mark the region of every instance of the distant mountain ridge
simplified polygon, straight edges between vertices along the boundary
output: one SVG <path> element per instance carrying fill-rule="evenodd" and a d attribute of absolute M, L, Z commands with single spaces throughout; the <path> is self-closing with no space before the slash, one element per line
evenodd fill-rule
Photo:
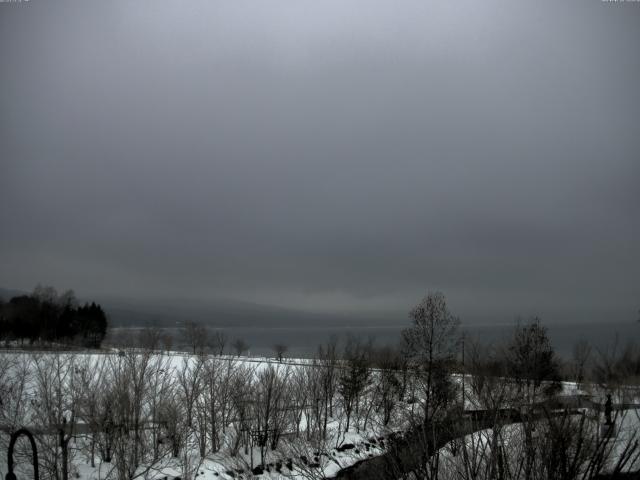
<path fill-rule="evenodd" d="M 175 327 L 183 325 L 187 321 L 192 321 L 215 327 L 284 327 L 323 326 L 327 327 L 389 323 L 400 319 L 361 314 L 317 313 L 229 299 L 202 300 L 186 299 L 131 299 L 112 297 L 97 297 L 87 299 L 80 297 L 79 302 L 95 301 L 102 305 L 109 318 L 110 326 L 117 327 L 129 326 L 134 327 Z M 13 296 L 26 294 L 30 292 L 0 288 L 0 297 L 7 301 Z"/>
<path fill-rule="evenodd" d="M 373 319 L 368 315 L 357 314 L 351 315 L 332 313 L 317 313 L 261 304 L 224 299 L 217 299 L 208 301 L 196 300 L 136 300 L 106 299 L 100 302 L 109 312 L 114 326 L 143 325 L 178 326 L 189 320 L 212 326 L 223 327 L 246 327 L 261 326 L 265 327 L 338 326 L 353 324 L 380 323 L 384 318 Z M 387 323 L 390 319 L 384 319 Z"/>

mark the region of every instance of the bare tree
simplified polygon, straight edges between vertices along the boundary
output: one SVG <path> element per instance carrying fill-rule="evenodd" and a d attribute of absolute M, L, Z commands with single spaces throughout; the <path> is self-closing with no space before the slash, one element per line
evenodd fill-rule
<path fill-rule="evenodd" d="M 290 381 L 292 385 L 292 389 L 290 397 L 290 413 L 291 417 L 290 422 L 295 428 L 296 437 L 299 437 L 301 430 L 301 426 L 304 414 L 306 410 L 310 396 L 310 391 L 313 387 L 309 383 L 309 377 L 306 373 L 312 368 L 297 368 L 292 370 Z M 307 428 L 310 428 L 309 422 L 307 419 Z"/>
<path fill-rule="evenodd" d="M 413 324 L 410 328 L 403 331 L 405 350 L 415 377 L 419 381 L 422 392 L 423 414 L 423 423 L 427 427 L 439 412 L 448 405 L 451 398 L 450 391 L 451 387 L 448 372 L 455 360 L 458 342 L 458 331 L 459 320 L 450 313 L 444 295 L 440 293 L 429 293 L 411 311 L 409 315 Z"/>
<path fill-rule="evenodd" d="M 184 420 L 188 428 L 193 428 L 193 421 L 194 409 L 196 405 L 196 401 L 201 393 L 201 377 L 204 366 L 204 360 L 200 357 L 192 358 L 184 357 L 181 368 L 177 371 L 178 388 L 186 416 Z"/>
<path fill-rule="evenodd" d="M 245 364 L 239 364 L 233 377 L 233 383 L 231 387 L 231 399 L 236 416 L 236 428 L 235 437 L 230 450 L 232 455 L 236 455 L 241 445 L 245 447 L 245 454 L 247 454 L 251 445 L 252 438 L 250 434 L 252 428 L 253 416 L 253 409 L 256 402 L 254 395 L 256 387 L 255 382 L 255 367 L 251 368 Z"/>
<path fill-rule="evenodd" d="M 211 339 L 211 346 L 215 355 L 221 356 L 224 352 L 227 343 L 227 339 L 226 335 L 222 332 L 217 330 L 212 334 Z"/>
<path fill-rule="evenodd" d="M 278 362 L 282 362 L 283 359 L 286 352 L 287 352 L 288 348 L 286 345 L 282 344 L 274 344 L 273 349 L 275 356 L 278 361 Z"/>
<path fill-rule="evenodd" d="M 436 442 L 439 430 L 444 426 L 442 421 L 453 405 L 455 390 L 450 374 L 455 363 L 459 339 L 458 332 L 459 320 L 450 313 L 444 295 L 440 293 L 429 293 L 409 313 L 413 326 L 403 331 L 404 349 L 412 376 L 411 384 L 419 392 L 412 395 L 412 402 L 421 404 L 421 418 L 412 418 L 415 449 L 413 453 L 414 474 L 428 478 L 437 478 L 439 465 L 439 454 L 429 455 L 429 445 Z M 411 413 L 413 417 L 414 413 L 413 407 Z"/>
<path fill-rule="evenodd" d="M 289 417 L 287 413 L 289 391 L 287 384 L 291 369 L 287 366 L 275 366 L 269 363 L 267 367 L 258 372 L 253 391 L 254 395 L 250 405 L 249 426 L 251 435 L 260 451 L 261 464 L 265 463 L 267 449 L 276 450 L 281 434 L 286 430 Z"/>
<path fill-rule="evenodd" d="M 110 439 L 118 480 L 132 480 L 139 477 L 144 477 L 149 471 L 160 468 L 168 463 L 175 451 L 177 437 L 168 442 L 158 441 L 171 435 L 171 425 L 168 418 L 163 418 L 163 403 L 165 399 L 175 397 L 173 382 L 173 373 L 169 367 L 168 358 L 156 355 L 151 352 L 125 351 L 124 355 L 111 358 L 107 396 L 111 400 L 106 410 L 110 416 L 105 420 L 112 434 Z"/>
<path fill-rule="evenodd" d="M 540 399 L 540 395 L 548 396 L 556 392 L 559 386 L 558 381 L 560 376 L 559 365 L 545 327 L 540 322 L 539 318 L 535 318 L 529 322 L 515 327 L 513 336 L 508 348 L 508 356 L 509 374 L 517 383 L 525 403 L 530 404 Z"/>
<path fill-rule="evenodd" d="M 210 446 L 210 451 L 216 453 L 222 446 L 221 442 L 225 437 L 234 415 L 233 406 L 233 390 L 236 385 L 236 376 L 246 374 L 232 358 L 223 359 L 212 357 L 207 357 L 201 374 L 202 392 L 198 400 L 197 407 L 200 431 L 200 450 L 203 457 L 206 453 L 207 441 Z"/>
<path fill-rule="evenodd" d="M 52 435 L 45 435 L 40 438 L 40 447 L 42 468 L 51 476 L 63 480 L 68 480 L 71 463 L 71 450 L 68 444 L 74 436 L 78 417 L 79 394 L 80 390 L 78 383 L 75 357 L 70 354 L 53 353 L 49 354 L 37 354 L 33 354 L 34 377 L 37 399 L 34 403 L 34 411 L 38 424 L 42 425 L 51 430 Z"/>
<path fill-rule="evenodd" d="M 458 442 L 454 441 L 451 446 L 460 450 L 460 455 L 457 461 L 455 470 L 460 478 L 477 479 L 505 479 L 503 456 L 503 431 L 506 425 L 512 422 L 510 408 L 518 396 L 517 385 L 507 375 L 508 366 L 504 348 L 500 345 L 484 346 L 476 342 L 468 342 L 466 366 L 469 380 L 466 386 L 468 394 L 464 395 L 471 406 L 471 410 L 479 413 L 477 418 L 470 417 L 471 424 L 480 431 Z M 491 428 L 485 429 L 488 424 Z"/>
<path fill-rule="evenodd" d="M 79 393 L 77 408 L 79 420 L 87 426 L 89 431 L 87 435 L 86 448 L 90 461 L 91 466 L 95 467 L 96 450 L 99 446 L 100 436 L 104 434 L 107 427 L 103 422 L 105 393 L 105 386 L 107 381 L 108 367 L 107 356 L 102 356 L 95 358 L 88 356 L 78 360 L 77 370 L 77 386 Z"/>
<path fill-rule="evenodd" d="M 249 347 L 249 345 L 242 339 L 238 338 L 233 342 L 232 347 L 235 352 L 237 356 L 241 356 L 244 353 L 248 351 Z"/>
<path fill-rule="evenodd" d="M 136 346 L 145 350 L 156 351 L 160 349 L 163 345 L 163 334 L 160 328 L 156 327 L 145 327 L 138 331 Z"/>
<path fill-rule="evenodd" d="M 394 409 L 401 394 L 402 386 L 401 376 L 403 369 L 403 362 L 400 353 L 391 347 L 385 347 L 375 351 L 375 366 L 378 368 L 376 373 L 377 377 L 374 381 L 374 398 L 377 403 L 378 410 L 382 412 L 382 424 L 385 426 L 389 424 Z"/>
<path fill-rule="evenodd" d="M 164 350 L 167 353 L 171 351 L 173 346 L 173 336 L 168 332 L 166 331 L 162 334 L 161 339 L 161 346 Z"/>
<path fill-rule="evenodd" d="M 326 436 L 327 418 L 329 410 L 329 406 L 327 389 L 329 370 L 319 359 L 315 358 L 309 368 L 298 369 L 296 377 L 300 376 L 305 377 L 296 379 L 297 390 L 304 388 L 307 398 L 305 402 L 305 408 L 304 413 L 306 420 L 306 439 L 309 440 L 315 435 L 319 435 L 324 439 Z"/>
<path fill-rule="evenodd" d="M 359 414 L 361 398 L 365 390 L 369 386 L 371 376 L 370 365 L 370 353 L 371 345 L 362 343 L 353 337 L 350 337 L 345 346 L 343 367 L 338 378 L 338 391 L 342 400 L 342 405 L 345 417 L 345 433 L 349 430 L 353 413 Z M 358 421 L 355 428 L 359 427 Z"/>
<path fill-rule="evenodd" d="M 191 321 L 186 321 L 183 328 L 183 339 L 192 351 L 193 354 L 202 353 L 205 349 L 209 342 L 208 337 L 208 330 L 204 325 Z"/>
<path fill-rule="evenodd" d="M 17 355 L 5 353 L 0 353 L 0 424 L 13 430 L 17 430 L 21 424 L 26 424 L 29 413 L 28 405 L 29 391 L 32 378 L 32 356 L 28 355 Z"/>
<path fill-rule="evenodd" d="M 583 383 L 588 370 L 588 363 L 591 357 L 592 349 L 588 342 L 584 339 L 577 342 L 574 346 L 572 352 L 572 356 L 570 366 L 570 372 L 571 378 L 579 384 Z"/>
<path fill-rule="evenodd" d="M 320 416 L 319 419 L 322 425 L 322 436 L 326 439 L 328 421 L 334 415 L 334 399 L 336 396 L 339 363 L 338 358 L 338 340 L 336 336 L 332 336 L 326 344 L 318 346 L 317 362 L 320 377 L 319 382 L 321 386 L 321 399 L 322 403 L 317 411 Z"/>

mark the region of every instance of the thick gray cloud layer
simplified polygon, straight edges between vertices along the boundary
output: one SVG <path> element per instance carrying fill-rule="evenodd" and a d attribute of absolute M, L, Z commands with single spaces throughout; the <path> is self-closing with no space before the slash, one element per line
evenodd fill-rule
<path fill-rule="evenodd" d="M 108 1 L 35 0 L 0 5 L 0 285 L 28 289 L 40 281 L 88 295 L 227 297 L 320 310 L 402 312 L 429 288 L 443 290 L 466 317 L 539 313 L 559 319 L 632 318 L 640 304 L 640 3 L 608 3 L 597 0 L 515 2 L 504 0 L 414 1 L 346 0 Z"/>

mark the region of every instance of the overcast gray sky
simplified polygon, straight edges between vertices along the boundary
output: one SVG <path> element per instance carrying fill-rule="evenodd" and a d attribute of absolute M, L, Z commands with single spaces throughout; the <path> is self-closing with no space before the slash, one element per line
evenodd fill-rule
<path fill-rule="evenodd" d="M 640 3 L 609 3 L 600 1 L 424 0 L 146 0 L 35 0 L 0 4 L 0 286 L 30 290 L 38 281 L 87 296 L 233 298 L 318 311 L 365 312 L 405 312 L 426 290 L 443 290 L 457 312 L 472 322 L 477 314 L 502 318 L 538 313 L 553 320 L 635 319 L 640 301 Z"/>

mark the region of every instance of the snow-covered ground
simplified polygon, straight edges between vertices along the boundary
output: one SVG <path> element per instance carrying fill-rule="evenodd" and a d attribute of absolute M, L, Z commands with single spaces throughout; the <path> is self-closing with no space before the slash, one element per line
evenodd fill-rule
<path fill-rule="evenodd" d="M 302 414 L 297 428 L 300 434 L 296 436 L 292 424 L 282 435 L 275 450 L 257 446 L 232 448 L 240 429 L 232 420 L 217 452 L 200 457 L 196 440 L 190 437 L 178 456 L 167 455 L 150 465 L 141 464 L 138 470 L 139 479 L 165 479 L 184 478 L 189 474 L 200 479 L 275 478 L 313 478 L 333 475 L 342 469 L 362 460 L 383 453 L 387 434 L 401 428 L 401 417 L 396 415 L 388 425 L 383 426 L 377 413 L 373 412 L 368 422 L 352 420 L 352 427 L 346 432 L 339 401 L 335 399 L 335 412 L 327 421 L 327 437 L 320 442 L 306 439 L 307 412 Z M 57 359 L 62 364 L 73 363 L 72 373 L 64 372 L 65 378 L 58 381 L 69 389 L 81 389 L 83 384 L 92 379 L 74 380 L 76 374 L 83 377 L 99 376 L 107 363 L 122 361 L 122 355 L 116 351 L 109 353 L 62 353 L 0 352 L 0 367 L 6 367 L 0 373 L 0 385 L 9 386 L 5 401 L 0 405 L 1 417 L 0 447 L 5 451 L 8 444 L 8 431 L 24 426 L 36 430 L 42 429 L 42 416 L 37 413 L 40 403 L 44 379 L 40 377 L 36 359 Z M 87 419 L 79 415 L 74 421 L 76 433 L 70 443 L 72 453 L 71 478 L 82 480 L 99 480 L 117 478 L 115 462 L 102 462 L 96 453 L 92 467 L 89 453 L 91 441 L 87 429 Z M 229 365 L 256 380 L 270 367 L 289 380 L 303 369 L 316 368 L 309 359 L 282 359 L 223 356 L 214 358 L 221 364 Z M 172 381 L 179 382 L 182 374 L 201 360 L 196 356 L 183 353 L 167 352 L 152 355 L 156 372 L 168 373 Z M 36 436 L 41 445 L 56 445 L 55 421 L 49 418 L 51 433 L 39 432 Z M 23 457 L 15 468 L 29 476 L 28 459 Z M 0 477 L 4 477 L 7 471 L 6 456 L 0 457 Z M 23 385 L 11 385 L 12 377 L 24 375 Z M 69 418 L 71 406 L 65 404 L 58 411 Z M 60 397 L 69 397 L 66 401 L 76 398 L 71 391 L 64 391 Z M 261 453 L 265 455 L 265 462 L 261 463 Z M 291 382 L 287 388 L 294 389 L 295 385 Z"/>
<path fill-rule="evenodd" d="M 396 402 L 390 420 L 384 425 L 379 407 L 371 398 L 362 401 L 349 429 L 345 431 L 345 410 L 336 394 L 334 410 L 327 420 L 327 434 L 325 439 L 307 438 L 311 411 L 308 405 L 299 406 L 302 412 L 295 422 L 287 420 L 275 450 L 259 447 L 253 441 L 239 447 L 237 441 L 241 431 L 236 414 L 229 416 L 228 424 L 217 451 L 200 456 L 197 440 L 198 432 L 191 430 L 178 455 L 162 455 L 154 458 L 153 464 L 140 463 L 135 475 L 146 480 L 186 478 L 213 479 L 261 478 L 270 479 L 285 478 L 304 479 L 328 477 L 360 461 L 384 453 L 390 434 L 405 430 L 413 413 L 420 414 L 417 403 Z M 57 452 L 56 422 L 60 415 L 68 417 L 73 408 L 68 401 L 84 401 L 81 389 L 91 387 L 109 364 L 112 368 L 126 358 L 132 359 L 138 354 L 130 352 L 50 353 L 17 352 L 0 352 L 0 425 L 5 431 L 0 433 L 0 447 L 6 452 L 9 431 L 22 426 L 41 429 L 48 422 L 50 433 L 40 432 L 37 436 L 44 453 L 40 461 L 51 461 L 51 451 Z M 214 358 L 217 363 L 252 379 L 246 384 L 255 389 L 270 371 L 284 378 L 287 400 L 281 405 L 287 408 L 302 397 L 306 403 L 310 397 L 299 395 L 301 372 L 321 368 L 308 359 L 284 359 L 280 361 L 272 358 L 223 356 Z M 80 480 L 105 480 L 117 478 L 116 462 L 100 461 L 101 456 L 93 451 L 93 467 L 91 460 L 90 413 L 78 408 L 74 421 L 75 431 L 70 443 L 71 477 Z M 177 385 L 186 381 L 185 373 L 197 369 L 202 357 L 176 352 L 153 353 L 149 358 L 154 367 L 144 375 L 158 375 Z M 614 451 L 613 459 L 620 455 L 624 444 L 640 430 L 640 410 L 627 409 L 617 419 L 618 435 L 612 447 Z M 588 395 L 597 403 L 604 402 L 604 391 L 594 386 L 563 382 L 560 396 Z M 469 376 L 453 375 L 460 392 L 464 389 L 465 408 L 471 410 L 484 408 L 481 401 L 475 397 Z M 490 431 L 481 431 L 465 437 L 464 443 L 478 453 L 489 448 Z M 502 446 L 517 448 L 522 436 L 521 425 L 507 425 L 502 432 Z M 461 457 L 453 454 L 460 445 L 458 441 L 443 448 L 441 454 L 443 468 L 455 470 Z M 380 373 L 374 371 L 362 397 L 379 394 Z M 620 389 L 614 393 L 613 403 L 627 403 L 635 398 L 637 392 Z M 45 408 L 41 405 L 43 388 L 52 388 L 51 398 L 62 404 Z M 178 428 L 186 425 L 186 409 L 184 403 L 179 408 Z M 28 458 L 20 457 L 17 468 L 28 477 Z M 0 454 L 0 478 L 7 473 L 6 456 Z M 42 409 L 59 415 L 43 420 Z M 599 428 L 601 418 L 592 416 L 593 428 Z M 65 385 L 64 391 L 55 392 L 56 385 Z M 177 396 L 180 388 L 165 390 Z M 251 397 L 256 393 L 248 390 L 245 395 Z M 21 383 L 14 380 L 22 376 L 25 380 Z"/>

